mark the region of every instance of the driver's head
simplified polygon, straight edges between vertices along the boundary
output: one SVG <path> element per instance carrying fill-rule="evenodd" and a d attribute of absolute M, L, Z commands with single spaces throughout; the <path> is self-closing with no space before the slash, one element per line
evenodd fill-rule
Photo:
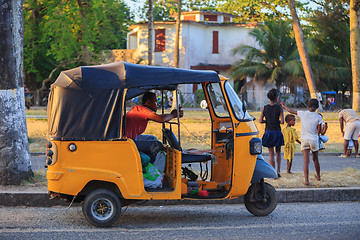
<path fill-rule="evenodd" d="M 156 94 L 152 92 L 145 92 L 142 99 L 142 105 L 147 107 L 155 112 L 156 112 L 158 108 Z"/>

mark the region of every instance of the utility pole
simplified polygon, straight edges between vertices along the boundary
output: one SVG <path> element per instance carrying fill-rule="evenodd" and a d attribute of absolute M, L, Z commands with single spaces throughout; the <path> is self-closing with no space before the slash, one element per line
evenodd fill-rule
<path fill-rule="evenodd" d="M 152 65 L 152 61 L 153 47 L 153 11 L 153 2 L 152 0 L 148 0 L 149 9 L 148 12 L 148 65 Z"/>
<path fill-rule="evenodd" d="M 181 17 L 181 9 L 182 1 L 180 0 L 178 0 L 178 8 L 176 22 L 176 37 L 175 41 L 174 58 L 174 66 L 175 68 L 179 68 L 179 45 L 180 35 Z"/>

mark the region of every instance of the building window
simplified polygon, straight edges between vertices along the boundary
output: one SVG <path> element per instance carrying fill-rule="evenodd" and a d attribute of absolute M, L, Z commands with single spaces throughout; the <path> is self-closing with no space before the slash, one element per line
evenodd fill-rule
<path fill-rule="evenodd" d="M 218 54 L 219 52 L 219 32 L 217 31 L 213 31 L 213 40 L 212 53 L 214 54 Z"/>
<path fill-rule="evenodd" d="M 225 17 L 224 15 L 224 22 L 230 22 L 230 17 Z"/>
<path fill-rule="evenodd" d="M 165 29 L 155 29 L 155 52 L 164 52 L 165 50 Z"/>
<path fill-rule="evenodd" d="M 217 16 L 218 15 L 204 15 L 204 20 L 207 21 L 217 22 L 218 21 Z"/>

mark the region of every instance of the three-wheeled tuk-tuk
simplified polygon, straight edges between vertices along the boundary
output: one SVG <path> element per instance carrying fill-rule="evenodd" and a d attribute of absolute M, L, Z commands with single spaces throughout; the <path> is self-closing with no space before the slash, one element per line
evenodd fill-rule
<path fill-rule="evenodd" d="M 277 206 L 277 197 L 275 189 L 269 184 L 264 182 L 264 178 L 277 178 L 276 171 L 261 157 L 262 141 L 256 137 L 259 133 L 251 117 L 226 78 L 219 76 L 215 71 L 201 71 L 139 65 L 121 62 L 111 64 L 87 67 L 80 67 L 62 72 L 52 86 L 48 104 L 48 118 L 47 169 L 48 191 L 52 198 L 58 197 L 69 201 L 82 203 L 83 214 L 92 224 L 102 227 L 110 226 L 120 217 L 121 208 L 137 201 L 150 200 L 198 199 L 231 199 L 243 196 L 246 208 L 256 216 L 269 215 Z M 126 111 L 125 102 L 150 90 L 176 90 L 179 84 L 201 84 L 206 98 L 211 125 L 211 143 L 212 155 L 188 153 L 182 150 L 180 142 L 179 116 L 162 126 L 163 137 L 162 142 L 155 140 L 147 140 L 141 144 L 127 137 L 125 129 L 126 123 L 125 119 Z M 166 154 L 161 188 L 144 187 L 143 169 L 141 161 L 141 153 L 153 155 L 161 148 Z M 188 163 L 201 165 L 204 172 L 199 175 L 185 167 Z"/>

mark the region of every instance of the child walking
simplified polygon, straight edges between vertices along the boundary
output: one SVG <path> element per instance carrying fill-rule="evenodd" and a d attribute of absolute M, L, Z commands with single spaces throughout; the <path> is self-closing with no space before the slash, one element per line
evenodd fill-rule
<path fill-rule="evenodd" d="M 275 169 L 274 152 L 274 147 L 276 153 L 277 171 L 278 177 L 281 177 L 280 173 L 281 159 L 281 148 L 284 144 L 283 133 L 282 135 L 280 124 L 284 123 L 283 109 L 281 107 L 278 103 L 279 91 L 276 89 L 272 89 L 268 92 L 267 96 L 270 100 L 270 104 L 265 105 L 261 113 L 259 121 L 261 123 L 265 123 L 265 132 L 262 138 L 262 142 L 263 146 L 268 148 L 269 154 L 269 162 Z"/>
<path fill-rule="evenodd" d="M 296 119 L 295 115 L 289 114 L 285 116 L 285 123 L 286 121 L 287 125 L 282 131 L 284 139 L 284 157 L 287 161 L 287 173 L 291 173 L 292 161 L 294 157 L 295 147 L 295 141 L 301 144 L 301 143 L 298 138 L 298 136 L 296 130 L 291 127 L 295 125 Z"/>
<path fill-rule="evenodd" d="M 317 99 L 310 99 L 308 103 L 308 111 L 296 111 L 285 106 L 283 102 L 280 103 L 286 110 L 292 114 L 297 114 L 301 121 L 301 149 L 303 153 L 304 161 L 304 174 L 305 180 L 304 185 L 309 185 L 309 158 L 310 150 L 312 153 L 312 157 L 314 164 L 316 172 L 316 177 L 319 182 L 320 180 L 320 166 L 318 158 L 319 144 L 319 134 L 321 133 L 325 134 L 326 130 L 322 129 L 323 122 L 322 118 L 316 111 L 319 106 L 319 103 Z"/>

